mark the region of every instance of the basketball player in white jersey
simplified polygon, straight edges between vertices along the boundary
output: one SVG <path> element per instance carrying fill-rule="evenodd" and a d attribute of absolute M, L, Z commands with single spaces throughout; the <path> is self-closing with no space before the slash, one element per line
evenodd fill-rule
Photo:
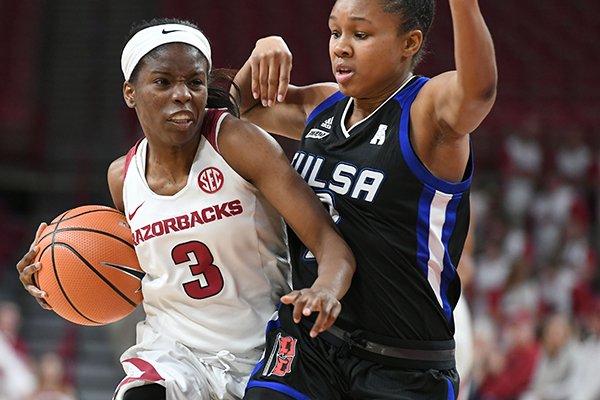
<path fill-rule="evenodd" d="M 241 399 L 249 375 L 264 350 L 264 331 L 279 301 L 294 305 L 298 318 L 317 312 L 318 316 L 312 330 L 314 337 L 331 325 L 340 311 L 340 299 L 349 287 L 354 268 L 354 258 L 320 202 L 291 166 L 282 150 L 266 132 L 231 115 L 238 112 L 227 91 L 211 86 L 211 51 L 208 40 L 195 26 L 186 21 L 161 19 L 135 27 L 122 53 L 122 68 L 125 79 L 123 90 L 125 102 L 136 111 L 145 136 L 128 153 L 111 164 L 108 171 L 109 188 L 116 208 L 124 212 L 132 230 L 135 249 L 145 274 L 141 283 L 146 318 L 137 327 L 137 343 L 121 356 L 126 376 L 115 391 L 115 399 Z M 289 293 L 288 278 L 289 268 L 282 215 L 319 261 L 319 278 L 311 288 Z M 32 264 L 37 248 L 33 248 L 17 265 L 21 280 L 30 293 L 43 302 L 43 293 L 32 284 L 31 275 L 40 265 Z"/>

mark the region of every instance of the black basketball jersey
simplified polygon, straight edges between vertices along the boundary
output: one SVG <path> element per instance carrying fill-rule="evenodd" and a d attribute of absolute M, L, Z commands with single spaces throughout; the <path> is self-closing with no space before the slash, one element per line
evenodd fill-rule
<path fill-rule="evenodd" d="M 456 183 L 447 182 L 432 175 L 421 162 L 412 148 L 409 136 L 410 106 L 428 78 L 413 77 L 368 117 L 348 129 L 343 122 L 353 106 L 352 99 L 337 92 L 317 107 L 310 115 L 298 150 L 292 161 L 294 167 L 320 197 L 352 249 L 357 261 L 357 270 L 350 289 L 342 300 L 342 313 L 335 324 L 347 330 L 361 329 L 378 336 L 407 340 L 446 340 L 452 338 L 454 330 L 452 311 L 460 294 L 460 281 L 456 271 L 469 226 L 469 192 L 472 170 L 471 157 L 463 181 Z M 295 289 L 310 287 L 316 278 L 317 269 L 314 257 L 290 229 L 289 240 L 293 269 L 293 284 Z"/>

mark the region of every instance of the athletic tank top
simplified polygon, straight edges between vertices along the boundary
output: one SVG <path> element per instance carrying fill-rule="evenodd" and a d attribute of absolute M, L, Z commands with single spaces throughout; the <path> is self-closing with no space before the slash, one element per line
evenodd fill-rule
<path fill-rule="evenodd" d="M 145 178 L 147 143 L 145 138 L 129 152 L 126 165 L 123 195 L 126 215 L 132 231 L 136 252 L 145 275 L 142 282 L 143 302 L 147 324 L 191 348 L 207 352 L 214 352 L 225 349 L 235 353 L 242 353 L 263 346 L 265 325 L 275 311 L 280 295 L 289 291 L 288 279 L 289 267 L 283 220 L 255 187 L 240 176 L 229 166 L 216 149 L 217 137 L 221 123 L 227 114 L 222 110 L 206 109 L 202 131 L 202 135 L 186 186 L 172 196 L 158 195 L 151 190 Z"/>
<path fill-rule="evenodd" d="M 349 331 L 360 329 L 385 342 L 386 338 L 419 341 L 452 339 L 454 330 L 452 312 L 460 293 L 460 282 L 456 270 L 469 226 L 469 189 L 473 167 L 470 159 L 463 182 L 453 183 L 441 180 L 430 173 L 415 154 L 409 138 L 410 106 L 428 78 L 413 77 L 369 116 L 348 129 L 343 122 L 353 106 L 352 99 L 337 92 L 317 107 L 310 115 L 298 150 L 291 163 L 322 200 L 353 251 L 357 262 L 357 270 L 350 289 L 342 300 L 342 313 L 335 324 Z M 313 256 L 289 229 L 294 289 L 310 286 L 316 278 L 317 268 Z"/>

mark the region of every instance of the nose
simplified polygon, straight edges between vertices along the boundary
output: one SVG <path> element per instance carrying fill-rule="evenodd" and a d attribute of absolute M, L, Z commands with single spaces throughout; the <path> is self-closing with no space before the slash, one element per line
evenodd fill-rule
<path fill-rule="evenodd" d="M 184 82 L 179 82 L 174 85 L 173 90 L 173 100 L 177 102 L 184 103 L 188 102 L 192 98 L 190 90 Z"/>
<path fill-rule="evenodd" d="M 343 35 L 339 37 L 331 39 L 331 48 L 333 53 L 336 57 L 343 58 L 349 57 L 352 53 L 352 49 L 348 39 Z"/>

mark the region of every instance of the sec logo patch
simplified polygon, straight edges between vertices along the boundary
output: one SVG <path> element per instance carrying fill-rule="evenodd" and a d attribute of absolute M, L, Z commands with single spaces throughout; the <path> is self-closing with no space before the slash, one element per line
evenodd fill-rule
<path fill-rule="evenodd" d="M 223 185 L 224 179 L 222 172 L 218 169 L 213 167 L 208 167 L 199 173 L 198 178 L 198 185 L 204 192 L 209 193 L 214 193 L 221 189 Z"/>

